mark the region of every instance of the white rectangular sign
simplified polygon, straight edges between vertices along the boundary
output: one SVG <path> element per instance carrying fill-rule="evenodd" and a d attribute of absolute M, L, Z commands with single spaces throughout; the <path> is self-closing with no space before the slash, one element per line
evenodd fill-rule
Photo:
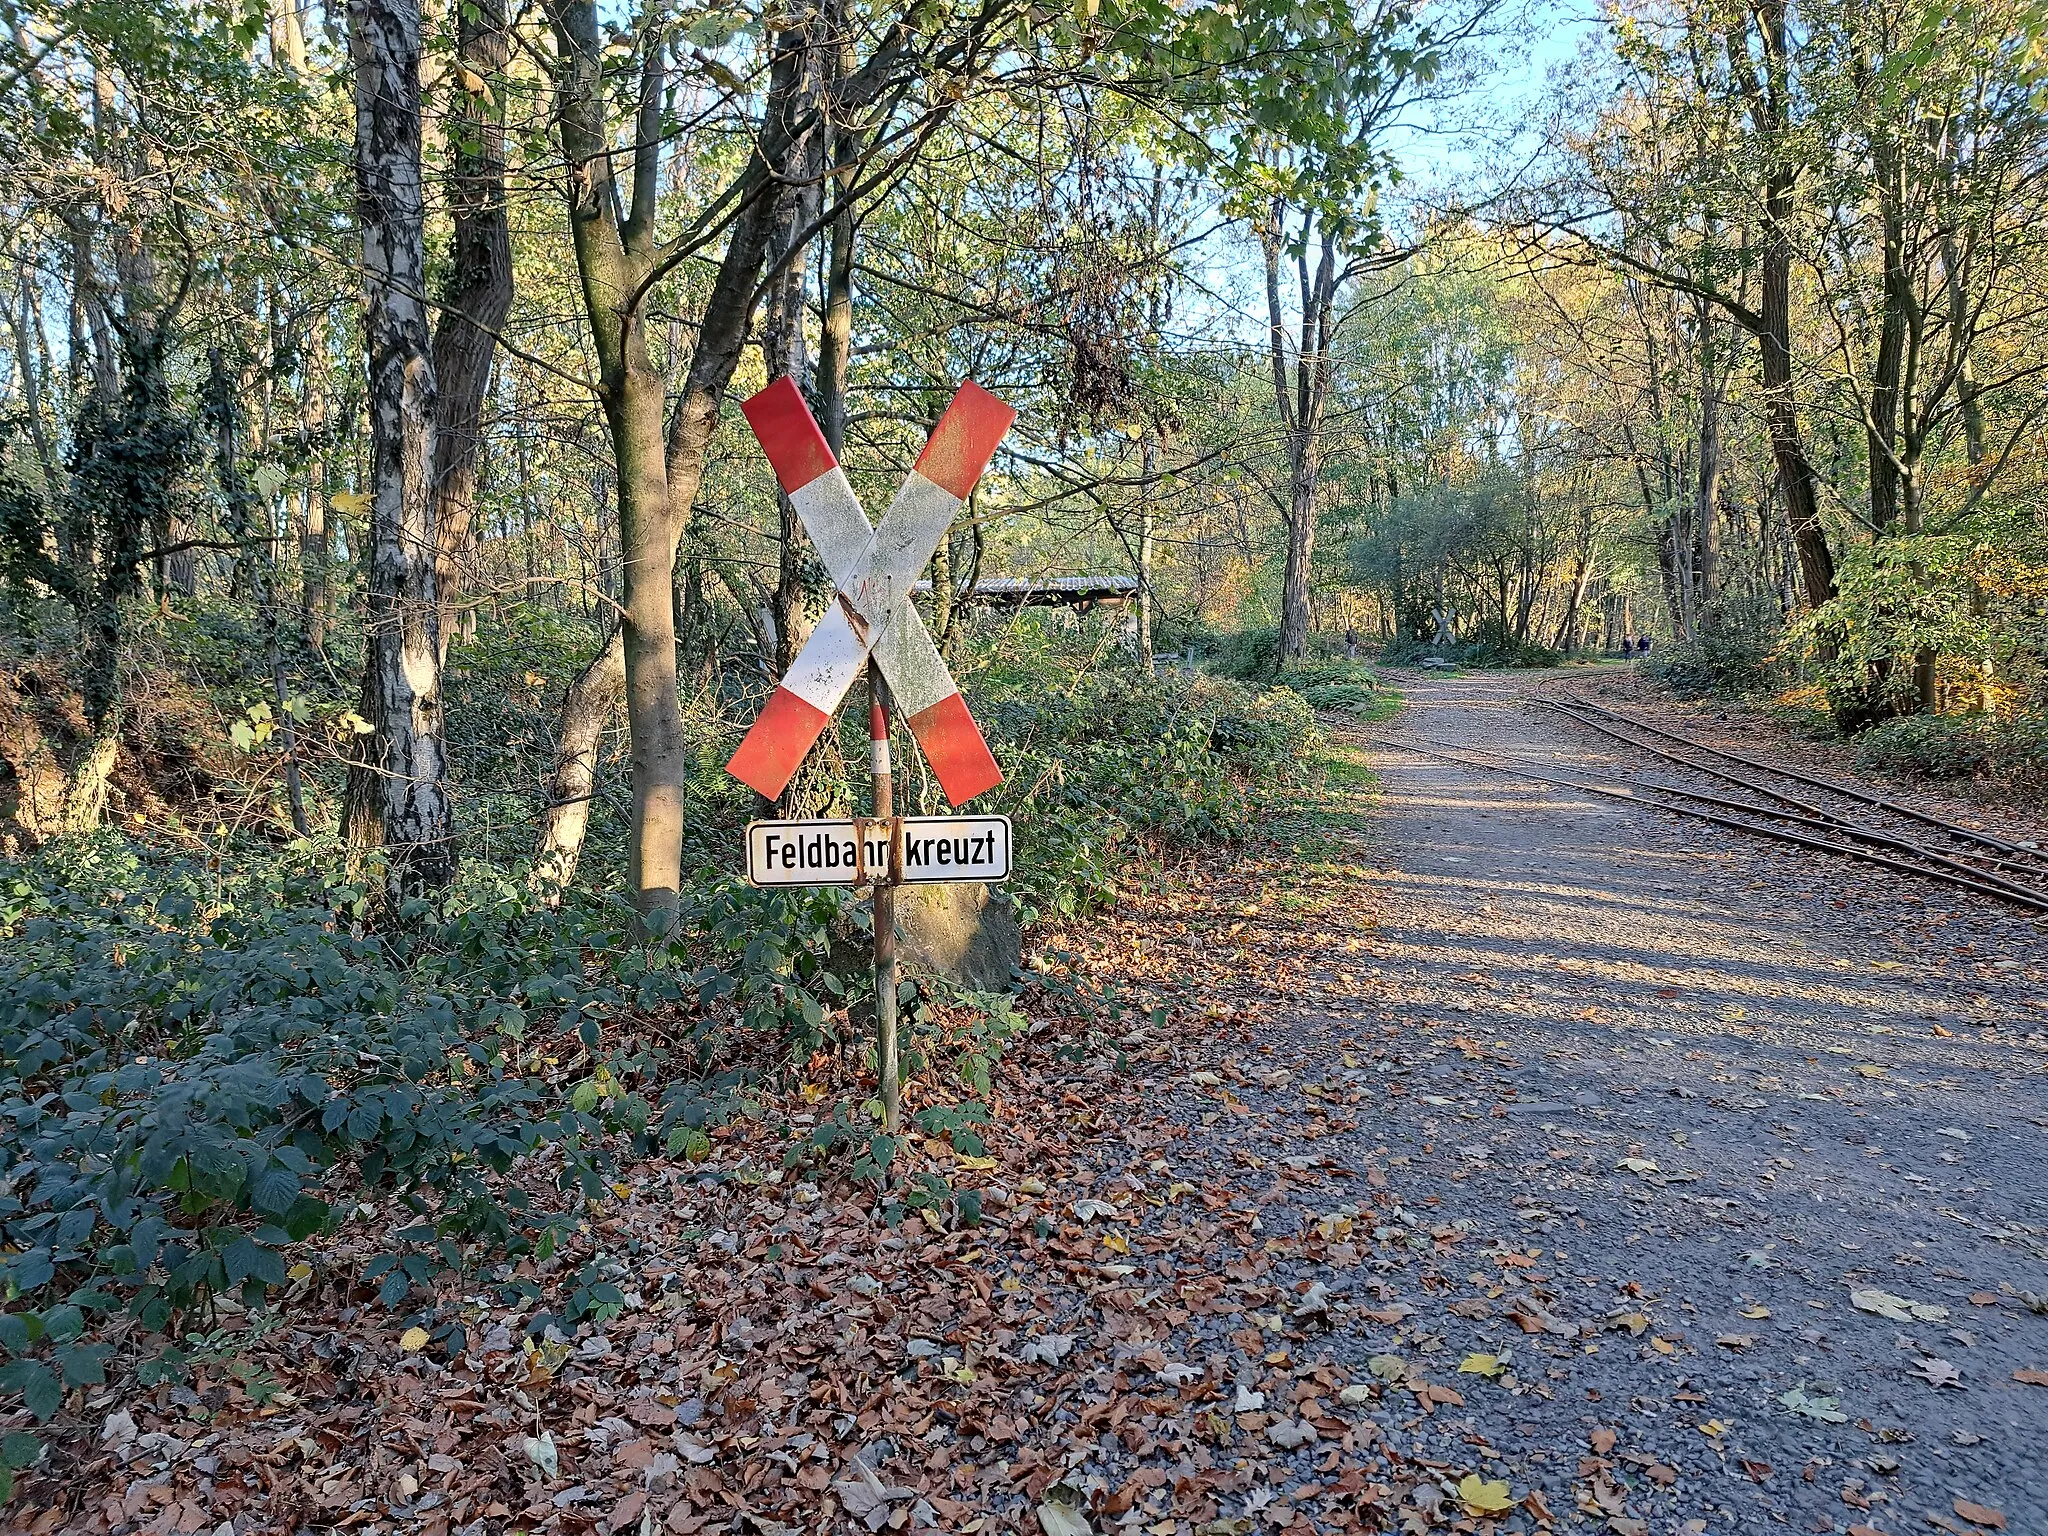
<path fill-rule="evenodd" d="M 856 849 L 854 822 L 846 819 L 754 821 L 747 828 L 747 879 L 756 886 L 854 885 L 863 867 L 870 875 L 887 869 L 889 854 L 887 827 L 878 821 L 867 824 L 865 850 Z M 1005 880 L 1011 872 L 1011 823 L 1005 815 L 904 817 L 904 866 L 901 883 L 933 883 Z"/>

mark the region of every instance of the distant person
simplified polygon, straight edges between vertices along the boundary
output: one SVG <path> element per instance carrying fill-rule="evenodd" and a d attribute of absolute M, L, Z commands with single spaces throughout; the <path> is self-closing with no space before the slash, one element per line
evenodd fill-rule
<path fill-rule="evenodd" d="M 1347 626 L 1346 635 L 1346 645 L 1347 659 L 1353 661 L 1357 660 L 1358 639 L 1355 626 Z"/>
<path fill-rule="evenodd" d="M 1652 638 L 1646 635 L 1639 638 L 1637 644 L 1638 655 L 1646 658 L 1652 648 Z"/>

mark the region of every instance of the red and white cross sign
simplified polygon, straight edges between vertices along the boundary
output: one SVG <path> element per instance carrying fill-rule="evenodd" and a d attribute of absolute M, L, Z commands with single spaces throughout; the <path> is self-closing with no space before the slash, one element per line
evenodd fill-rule
<path fill-rule="evenodd" d="M 784 376 L 741 407 L 838 589 L 829 607 L 727 766 L 730 773 L 771 800 L 779 795 L 870 656 L 877 665 L 949 801 L 956 806 L 1002 782 L 1002 776 L 910 597 L 913 585 L 1014 420 L 1016 411 L 972 382 L 961 385 L 879 525 L 872 526 L 793 380 Z"/>

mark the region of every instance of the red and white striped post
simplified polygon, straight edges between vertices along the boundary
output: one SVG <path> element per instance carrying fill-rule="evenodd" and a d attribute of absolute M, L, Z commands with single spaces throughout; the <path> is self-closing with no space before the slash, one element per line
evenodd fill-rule
<path fill-rule="evenodd" d="M 903 827 L 893 808 L 893 777 L 890 753 L 890 719 L 888 685 L 872 663 L 868 670 L 870 701 L 869 713 L 872 813 L 888 829 L 889 849 L 885 869 L 872 876 L 873 970 L 875 993 L 877 1068 L 885 1134 L 896 1135 L 899 1126 L 900 1086 L 897 997 L 896 938 L 894 927 L 895 888 L 902 875 Z"/>

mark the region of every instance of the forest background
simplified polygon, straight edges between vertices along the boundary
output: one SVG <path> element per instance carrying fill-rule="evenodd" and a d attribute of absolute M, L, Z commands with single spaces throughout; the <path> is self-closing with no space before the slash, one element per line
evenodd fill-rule
<path fill-rule="evenodd" d="M 774 1071 L 846 1054 L 856 1089 L 795 1150 L 878 1180 L 897 1154 L 860 1090 L 862 977 L 845 950 L 861 910 L 831 893 L 766 895 L 733 880 L 737 827 L 762 808 L 721 766 L 830 598 L 829 582 L 729 400 L 792 374 L 870 507 L 882 506 L 962 378 L 1015 404 L 1020 422 L 932 562 L 921 603 L 1009 777 L 986 805 L 1017 816 L 1027 921 L 1101 905 L 1146 853 L 1241 836 L 1321 771 L 1313 707 L 1372 713 L 1388 699 L 1369 659 L 1536 665 L 1656 635 L 1653 665 L 1679 687 L 1762 692 L 1895 768 L 2048 782 L 2048 12 L 2035 0 L 1628 4 L 1582 20 L 1497 3 L 972 4 L 732 6 L 183 4 L 90 0 L 9 11 L 0 89 L 8 257 L 0 278 L 0 785 L 5 1284 L 0 1385 L 38 1422 L 110 1372 L 170 1371 L 212 1299 L 290 1286 L 293 1249 L 346 1219 L 356 1190 L 396 1191 L 416 1216 L 367 1280 L 395 1308 L 438 1267 L 549 1249 L 623 1139 L 686 1157 Z M 967 1144 L 1010 1005 L 912 986 L 922 1127 Z M 828 738 L 780 806 L 797 815 L 859 808 L 858 740 Z M 1101 613 L 990 605 L 989 583 L 1119 577 L 1133 600 Z M 913 809 L 940 803 L 905 745 Z M 17 1469 L 42 1453 L 26 1430 L 0 1448 Z M 560 1314 L 607 1305 L 592 1275 Z"/>

